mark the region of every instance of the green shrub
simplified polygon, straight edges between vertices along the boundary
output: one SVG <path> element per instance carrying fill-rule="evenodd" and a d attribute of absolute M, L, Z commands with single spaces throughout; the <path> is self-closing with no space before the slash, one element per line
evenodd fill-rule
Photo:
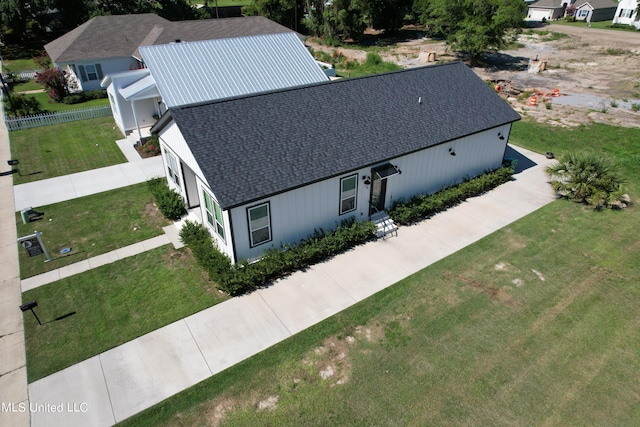
<path fill-rule="evenodd" d="M 18 94 L 17 95 L 7 96 L 3 97 L 4 108 L 8 116 L 21 117 L 42 113 L 42 107 L 36 98 L 30 95 Z"/>
<path fill-rule="evenodd" d="M 168 186 L 164 178 L 157 178 L 147 181 L 149 190 L 150 190 L 156 200 L 156 203 L 159 209 L 166 218 L 170 220 L 177 220 L 186 213 L 184 201 L 180 195 Z"/>
<path fill-rule="evenodd" d="M 186 221 L 184 226 L 180 233 L 180 238 L 192 251 L 199 263 L 208 273 L 211 279 L 217 283 L 220 289 L 233 296 L 239 295 L 254 290 L 268 282 L 328 258 L 342 252 L 375 236 L 375 225 L 369 221 L 358 222 L 352 217 L 341 223 L 339 227 L 334 231 L 315 230 L 312 235 L 296 244 L 283 245 L 279 248 L 273 248 L 266 250 L 261 260 L 254 262 L 243 260 L 235 265 L 231 266 L 229 259 L 214 245 L 212 237 L 204 225 Z"/>
<path fill-rule="evenodd" d="M 635 103 L 631 105 L 632 110 L 637 112 L 640 111 L 640 104 L 636 103 Z"/>
<path fill-rule="evenodd" d="M 92 91 L 87 91 L 69 94 L 62 99 L 62 102 L 66 104 L 74 104 L 86 102 L 95 99 L 100 99 L 108 97 L 106 90 L 90 90 Z"/>
<path fill-rule="evenodd" d="M 510 180 L 514 172 L 510 167 L 502 167 L 494 171 L 488 172 L 478 177 L 471 179 L 465 179 L 461 184 L 444 189 L 431 195 L 418 195 L 414 196 L 407 201 L 401 200 L 395 201 L 389 212 L 390 217 L 397 223 L 402 224 L 408 224 L 421 219 L 427 218 L 456 205 L 469 198 L 480 195 Z"/>

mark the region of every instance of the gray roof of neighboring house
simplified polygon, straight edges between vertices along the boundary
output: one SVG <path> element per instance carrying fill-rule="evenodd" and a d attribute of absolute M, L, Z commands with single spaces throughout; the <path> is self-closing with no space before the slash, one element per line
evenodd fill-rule
<path fill-rule="evenodd" d="M 531 9 L 539 8 L 548 9 L 562 9 L 562 3 L 561 5 L 562 0 L 539 0 L 532 3 L 529 3 L 528 6 Z"/>
<path fill-rule="evenodd" d="M 166 44 L 178 39 L 185 41 L 193 41 L 276 33 L 291 32 L 288 28 L 260 16 L 252 17 L 180 21 L 172 22 L 154 14 L 97 16 L 46 45 L 45 49 L 55 64 L 80 60 L 116 57 L 139 57 L 138 48 L 143 45 Z"/>
<path fill-rule="evenodd" d="M 197 105 L 176 107 L 169 110 L 222 207 L 227 209 L 385 161 L 468 135 L 518 120 L 520 116 L 465 64 L 457 62 L 353 79 L 347 79 Z M 166 119 L 157 124 L 160 129 L 166 123 Z"/>
<path fill-rule="evenodd" d="M 327 81 L 328 78 L 294 32 L 193 42 L 187 42 L 141 47 L 142 56 L 154 79 L 165 103 L 169 107 L 213 100 Z"/>
<path fill-rule="evenodd" d="M 598 9 L 617 8 L 618 2 L 614 0 L 587 0 L 589 1 L 576 2 L 576 9 L 582 8 L 584 5 L 588 4 L 594 9 Z"/>

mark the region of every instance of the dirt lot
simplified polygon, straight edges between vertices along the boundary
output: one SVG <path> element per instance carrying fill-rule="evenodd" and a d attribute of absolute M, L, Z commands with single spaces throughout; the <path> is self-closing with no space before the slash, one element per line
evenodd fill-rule
<path fill-rule="evenodd" d="M 483 80 L 505 81 L 513 88 L 541 93 L 536 107 L 528 106 L 529 98 L 504 95 L 518 112 L 540 121 L 563 126 L 574 126 L 584 123 L 599 122 L 631 127 L 640 127 L 640 113 L 632 110 L 632 104 L 640 104 L 640 32 L 633 32 L 555 25 L 548 25 L 531 34 L 525 31 L 517 41 L 525 46 L 485 56 L 487 67 L 477 67 L 473 69 Z M 449 61 L 455 59 L 447 49 L 444 42 L 422 38 L 418 32 L 417 37 L 396 43 L 381 52 L 381 56 L 386 60 L 395 62 L 405 67 L 425 66 L 435 62 L 427 62 L 428 52 L 435 52 L 438 61 Z M 536 73 L 528 72 L 529 59 L 546 60 L 546 70 Z M 353 59 L 364 60 L 366 52 L 345 48 L 339 48 L 344 55 Z M 568 36 L 554 39 L 551 34 L 543 37 L 539 31 L 562 32 Z M 544 94 L 552 93 L 555 88 L 559 89 L 561 96 L 546 98 Z M 315 45 L 314 48 L 330 51 L 334 49 Z"/>

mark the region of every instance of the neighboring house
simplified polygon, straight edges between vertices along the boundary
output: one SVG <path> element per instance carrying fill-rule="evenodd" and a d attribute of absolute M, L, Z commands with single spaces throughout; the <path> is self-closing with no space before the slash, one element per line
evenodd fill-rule
<path fill-rule="evenodd" d="M 107 88 L 115 120 L 122 133 L 154 124 L 153 116 L 163 114 L 166 108 L 248 94 L 328 81 L 327 77 L 294 31 L 285 33 L 192 42 L 186 42 L 140 47 L 141 56 L 148 69 L 132 71 L 109 76 L 102 82 Z"/>
<path fill-rule="evenodd" d="M 171 108 L 152 129 L 159 134 L 169 185 L 182 195 L 190 208 L 195 208 L 215 239 L 217 246 L 234 261 L 259 258 L 265 250 L 308 237 L 316 228 L 333 229 L 342 220 L 353 216 L 358 220 L 368 219 L 370 212 L 387 209 L 393 201 L 420 193 L 430 193 L 501 166 L 512 123 L 521 117 L 466 65 L 456 62 L 383 74 L 316 84 Z"/>
<path fill-rule="evenodd" d="M 186 41 L 208 40 L 232 37 L 291 32 L 291 30 L 263 17 L 251 17 L 172 22 L 153 14 L 137 14 L 133 15 L 118 15 L 94 17 L 68 33 L 45 45 L 45 49 L 55 65 L 68 73 L 71 83 L 71 88 L 78 91 L 100 89 L 100 83 L 104 76 L 143 67 L 138 49 L 141 46 L 170 43 L 177 40 Z"/>
<path fill-rule="evenodd" d="M 533 3 L 529 4 L 527 16 L 526 20 L 531 21 L 547 21 L 557 19 L 564 17 L 566 8 L 570 2 L 569 0 L 540 0 Z"/>
<path fill-rule="evenodd" d="M 119 129 L 126 135 L 128 131 L 137 129 L 140 137 L 139 128 L 152 126 L 159 117 L 167 110 L 163 102 L 154 80 L 148 69 L 138 69 L 109 75 L 103 79 L 102 84 L 107 90 L 114 119 Z"/>
<path fill-rule="evenodd" d="M 589 22 L 598 22 L 600 21 L 613 20 L 618 4 L 615 0 L 590 0 L 582 3 L 579 1 L 575 3 L 576 7 L 574 15 L 577 20 L 583 20 Z"/>
<path fill-rule="evenodd" d="M 620 24 L 631 25 L 640 30 L 640 14 L 638 14 L 638 0 L 621 0 L 618 4 L 614 17 L 612 21 L 613 24 Z"/>

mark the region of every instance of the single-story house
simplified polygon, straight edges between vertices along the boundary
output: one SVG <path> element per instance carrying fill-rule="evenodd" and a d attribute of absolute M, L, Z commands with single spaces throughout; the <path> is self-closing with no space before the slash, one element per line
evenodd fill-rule
<path fill-rule="evenodd" d="M 631 25 L 640 30 L 640 14 L 638 14 L 638 0 L 620 0 L 617 7 L 612 23 L 617 24 Z"/>
<path fill-rule="evenodd" d="M 128 15 L 96 16 L 73 30 L 45 45 L 45 49 L 55 66 L 68 72 L 71 89 L 77 91 L 101 89 L 101 80 L 108 75 L 144 67 L 138 50 L 139 46 L 166 44 L 177 41 L 195 41 L 264 34 L 291 32 L 292 30 L 261 16 L 235 18 L 181 21 L 169 21 L 154 14 L 134 14 Z"/>
<path fill-rule="evenodd" d="M 529 4 L 526 21 L 546 21 L 558 19 L 564 17 L 566 8 L 571 3 L 570 0 L 539 0 Z"/>
<path fill-rule="evenodd" d="M 576 1 L 576 9 L 574 15 L 577 20 L 583 20 L 589 22 L 596 22 L 609 20 L 613 20 L 618 4 L 615 0 L 591 0 L 581 3 Z"/>
<path fill-rule="evenodd" d="M 148 68 L 122 72 L 108 75 L 101 82 L 102 86 L 106 87 L 114 120 L 124 136 L 129 131 L 137 129 L 140 135 L 139 129 L 152 126 L 156 121 L 167 109 L 156 86 L 155 82 Z"/>
<path fill-rule="evenodd" d="M 148 68 L 120 73 L 104 77 L 102 84 L 107 90 L 115 120 L 122 133 L 150 125 L 170 107 L 313 83 L 328 81 L 328 78 L 299 38 L 294 32 L 191 42 L 185 42 L 141 47 L 140 52 L 145 64 Z"/>
<path fill-rule="evenodd" d="M 169 185 L 183 196 L 189 208 L 200 215 L 219 248 L 233 261 L 259 258 L 266 249 L 305 239 L 317 228 L 332 229 L 342 220 L 352 216 L 359 220 L 367 219 L 372 212 L 384 211 L 393 201 L 420 193 L 430 193 L 501 166 L 512 123 L 521 117 L 465 64 L 456 62 L 383 74 L 308 85 L 170 108 L 151 131 L 158 132 Z"/>

